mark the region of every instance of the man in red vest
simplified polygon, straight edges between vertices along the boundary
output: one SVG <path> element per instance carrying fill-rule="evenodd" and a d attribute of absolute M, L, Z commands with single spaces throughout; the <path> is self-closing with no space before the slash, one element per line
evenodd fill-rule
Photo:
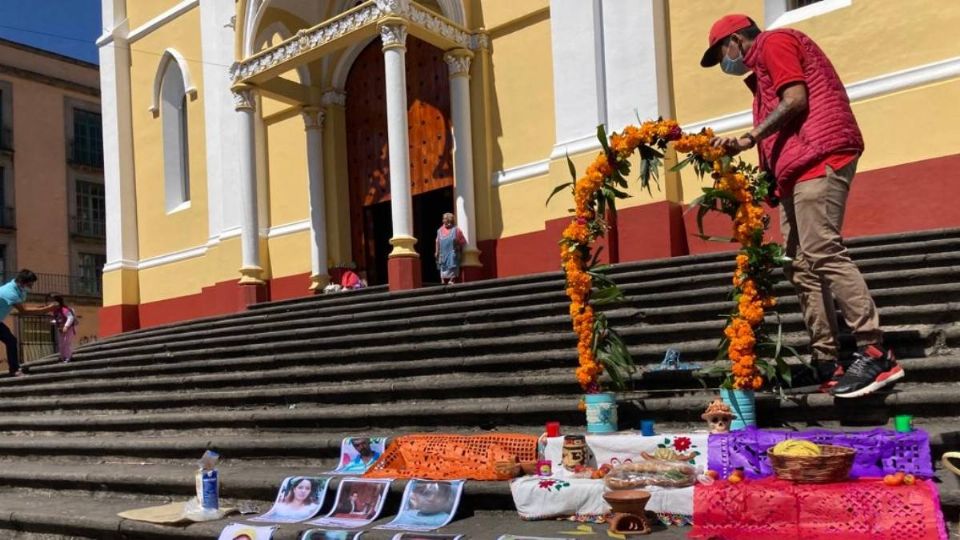
<path fill-rule="evenodd" d="M 710 30 L 709 45 L 700 63 L 705 68 L 719 64 L 723 72 L 733 76 L 751 75 L 744 80 L 754 95 L 753 111 L 754 129 L 737 137 L 716 137 L 712 144 L 725 147 L 734 154 L 757 146 L 761 167 L 776 177 L 776 195 L 781 201 L 781 226 L 790 262 L 784 270 L 796 289 L 805 323 L 810 335 L 812 354 L 821 391 L 828 391 L 837 397 L 850 398 L 867 395 L 903 377 L 904 373 L 889 349 L 885 348 L 877 310 L 862 276 L 843 243 L 841 231 L 847 197 L 864 142 L 842 82 L 824 52 L 806 34 L 790 29 L 763 31 L 746 15 L 730 14 L 717 21 Z M 836 303 L 859 345 L 852 364 L 845 371 L 838 361 Z"/>

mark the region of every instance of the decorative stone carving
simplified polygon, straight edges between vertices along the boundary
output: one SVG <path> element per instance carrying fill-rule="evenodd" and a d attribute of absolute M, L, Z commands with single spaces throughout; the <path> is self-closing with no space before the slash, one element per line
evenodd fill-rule
<path fill-rule="evenodd" d="M 410 8 L 410 4 L 409 0 L 376 0 L 377 7 L 386 15 L 403 15 L 407 14 Z"/>
<path fill-rule="evenodd" d="M 401 24 L 386 24 L 380 26 L 380 32 L 384 50 L 395 48 L 405 47 L 405 43 L 408 32 L 406 26 Z"/>
<path fill-rule="evenodd" d="M 469 48 L 471 43 L 471 38 L 469 33 L 424 7 L 414 4 L 410 4 L 407 16 L 410 21 L 450 40 L 465 48 Z"/>
<path fill-rule="evenodd" d="M 472 55 L 468 51 L 462 50 L 455 50 L 444 55 L 444 59 L 447 64 L 449 69 L 450 77 L 465 76 L 469 76 L 469 72 Z"/>
<path fill-rule="evenodd" d="M 256 98 L 255 91 L 249 87 L 242 87 L 232 89 L 235 110 L 239 111 L 246 110 L 252 111 L 256 110 Z"/>
<path fill-rule="evenodd" d="M 233 82 L 246 80 L 309 51 L 336 40 L 362 27 L 376 23 L 387 17 L 401 18 L 451 41 L 463 48 L 475 50 L 489 47 L 489 37 L 484 33 L 471 34 L 461 27 L 438 15 L 432 11 L 409 0 L 376 0 L 375 2 L 362 4 L 344 15 L 312 28 L 300 30 L 297 34 L 273 47 L 257 53 L 231 67 L 230 72 Z M 385 48 L 404 46 L 407 33 L 405 25 L 390 22 L 381 26 L 380 31 Z"/>
<path fill-rule="evenodd" d="M 475 33 L 470 36 L 470 50 L 489 50 L 490 46 L 489 35 L 483 31 L 479 33 Z"/>
<path fill-rule="evenodd" d="M 301 116 L 303 117 L 306 130 L 322 129 L 325 116 L 325 112 L 321 109 L 316 107 L 303 107 L 301 110 Z"/>
<path fill-rule="evenodd" d="M 346 101 L 346 94 L 343 90 L 333 89 L 325 92 L 321 95 L 321 104 L 325 106 L 334 106 L 345 107 Z"/>

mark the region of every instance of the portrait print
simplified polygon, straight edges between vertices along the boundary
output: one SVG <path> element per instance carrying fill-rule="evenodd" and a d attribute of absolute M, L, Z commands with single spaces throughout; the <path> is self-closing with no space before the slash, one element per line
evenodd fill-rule
<path fill-rule="evenodd" d="M 333 527 L 356 528 L 365 526 L 377 519 L 381 511 L 388 494 L 391 480 L 345 479 L 339 484 L 336 500 L 332 509 L 328 515 L 309 523 L 321 526 Z"/>
<path fill-rule="evenodd" d="M 452 521 L 459 504 L 464 482 L 460 480 L 448 481 L 432 481 L 415 479 L 409 481 L 405 489 L 399 513 L 393 521 L 379 528 L 415 531 L 427 531 L 437 529 L 445 526 Z"/>
<path fill-rule="evenodd" d="M 255 526 L 232 523 L 223 528 L 217 540 L 271 540 L 276 527 L 268 526 Z"/>
<path fill-rule="evenodd" d="M 330 474 L 361 475 L 367 471 L 384 452 L 387 438 L 383 437 L 351 437 L 343 439 L 341 446 L 341 456 L 337 468 Z"/>
<path fill-rule="evenodd" d="M 313 517 L 319 512 L 324 500 L 329 478 L 299 476 L 286 478 L 281 484 L 273 507 L 265 514 L 252 518 L 252 521 L 291 523 L 304 521 Z"/>

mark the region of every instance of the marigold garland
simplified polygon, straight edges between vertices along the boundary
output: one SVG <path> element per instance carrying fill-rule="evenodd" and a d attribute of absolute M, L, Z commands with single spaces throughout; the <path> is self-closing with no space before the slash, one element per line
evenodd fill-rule
<path fill-rule="evenodd" d="M 703 189 L 707 195 L 701 203 L 703 210 L 720 210 L 733 218 L 733 239 L 740 243 L 733 280 L 736 306 L 724 331 L 727 355 L 731 361 L 729 385 L 741 389 L 759 389 L 764 381 L 761 366 L 756 350 L 759 341 L 768 339 L 762 332 L 765 310 L 775 305 L 770 274 L 782 255 L 778 245 L 762 241 L 768 220 L 760 202 L 766 193 L 764 181 L 755 169 L 742 162 L 733 166 L 724 148 L 711 146 L 712 130 L 706 129 L 696 134 L 684 134 L 674 120 L 658 120 L 627 127 L 607 138 L 601 126 L 597 132 L 604 149 L 587 168 L 584 175 L 556 189 L 554 193 L 568 186 L 572 187 L 575 204 L 573 219 L 565 229 L 560 242 L 562 264 L 566 277 L 566 292 L 570 300 L 570 314 L 577 341 L 579 365 L 576 371 L 577 380 L 586 393 L 600 392 L 599 377 L 604 371 L 603 359 L 597 355 L 601 342 L 612 337 L 602 317 L 591 304 L 591 292 L 595 286 L 590 267 L 593 256 L 591 244 L 607 230 L 602 215 L 605 205 L 613 207 L 615 198 L 625 198 L 626 194 L 617 190 L 617 186 L 626 187 L 623 176 L 629 171 L 629 158 L 639 149 L 641 157 L 641 187 L 648 189 L 651 176 L 656 177 L 663 151 L 671 141 L 676 151 L 689 155 L 678 167 L 694 163 L 699 174 L 709 172 L 714 180 L 714 187 Z"/>

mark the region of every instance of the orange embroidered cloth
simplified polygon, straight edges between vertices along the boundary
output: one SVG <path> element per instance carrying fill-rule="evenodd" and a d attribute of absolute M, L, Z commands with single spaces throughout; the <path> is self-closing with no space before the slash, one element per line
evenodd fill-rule
<path fill-rule="evenodd" d="M 498 480 L 494 465 L 501 461 L 515 462 L 536 461 L 538 437 L 532 435 L 512 434 L 488 434 L 471 436 L 436 434 L 402 436 L 394 439 L 384 453 L 364 476 L 374 478 L 419 478 L 435 480 L 463 479 L 478 480 Z"/>

